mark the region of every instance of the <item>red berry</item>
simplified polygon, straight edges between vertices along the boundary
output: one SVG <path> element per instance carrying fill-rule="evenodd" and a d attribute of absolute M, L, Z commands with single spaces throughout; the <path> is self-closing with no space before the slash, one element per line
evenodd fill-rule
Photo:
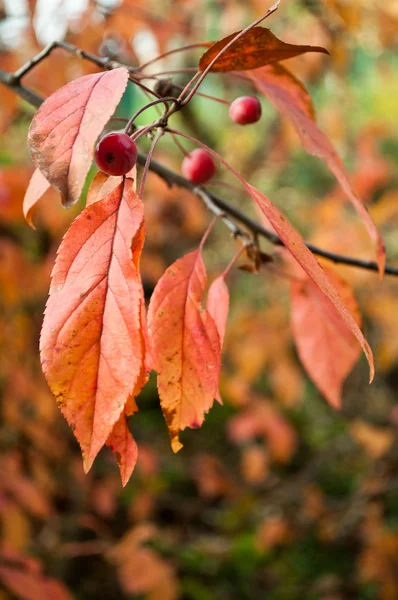
<path fill-rule="evenodd" d="M 103 137 L 98 144 L 95 151 L 94 157 L 97 165 L 101 171 L 109 175 L 118 176 L 126 174 L 136 164 L 137 158 L 137 148 L 133 140 L 126 134 L 122 132 L 112 132 Z"/>
<path fill-rule="evenodd" d="M 216 166 L 210 154 L 203 149 L 195 149 L 185 157 L 182 163 L 182 172 L 185 178 L 195 184 L 202 184 L 208 181 L 215 174 Z"/>
<path fill-rule="evenodd" d="M 257 122 L 261 117 L 262 110 L 260 102 L 256 97 L 250 96 L 244 96 L 235 99 L 230 105 L 229 114 L 230 117 L 234 122 L 242 125 Z"/>

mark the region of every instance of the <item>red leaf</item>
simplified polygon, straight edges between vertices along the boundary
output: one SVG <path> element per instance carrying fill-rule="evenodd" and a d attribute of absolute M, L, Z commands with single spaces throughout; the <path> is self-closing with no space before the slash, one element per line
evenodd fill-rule
<path fill-rule="evenodd" d="M 358 359 L 361 351 L 359 343 L 354 337 L 341 317 L 327 298 L 309 278 L 305 277 L 302 281 L 296 281 L 292 284 L 291 295 L 292 309 L 291 314 L 293 334 L 300 359 L 307 372 L 317 387 L 331 405 L 337 409 L 341 407 L 341 388 L 346 377 Z M 348 284 L 334 273 L 328 270 L 327 274 L 359 326 L 361 322 L 358 305 Z"/>
<path fill-rule="evenodd" d="M 62 241 L 52 275 L 52 282 L 41 335 L 41 356 L 44 373 L 64 415 L 72 427 L 82 449 L 85 470 L 89 470 L 97 453 L 107 440 L 142 372 L 143 357 L 143 336 L 141 330 L 141 306 L 143 294 L 138 268 L 144 237 L 142 201 L 134 193 L 132 179 L 126 179 L 110 195 L 86 208 L 74 222 Z"/>
<path fill-rule="evenodd" d="M 246 183 L 245 186 L 251 196 L 256 202 L 261 210 L 265 215 L 283 242 L 286 247 L 323 294 L 327 297 L 336 310 L 348 329 L 357 339 L 360 343 L 363 349 L 368 361 L 370 369 L 370 381 L 372 381 L 374 374 L 374 364 L 372 351 L 362 333 L 350 311 L 349 311 L 340 297 L 338 292 L 326 273 L 310 250 L 305 245 L 300 235 L 269 200 L 269 199 L 255 188 Z"/>
<path fill-rule="evenodd" d="M 182 446 L 179 440 L 179 431 L 189 427 L 201 427 L 205 415 L 212 406 L 218 387 L 220 367 L 220 341 L 216 326 L 209 312 L 201 306 L 207 278 L 200 248 L 182 257 L 169 267 L 159 281 L 154 291 L 150 302 L 148 315 L 149 335 L 155 367 L 158 374 L 158 388 L 162 409 L 169 429 L 173 451 L 177 452 Z"/>
<path fill-rule="evenodd" d="M 29 225 L 34 229 L 35 229 L 32 221 L 32 217 L 31 213 L 35 205 L 50 187 L 50 184 L 45 177 L 44 177 L 39 169 L 35 169 L 35 170 L 31 178 L 27 189 L 25 195 L 23 202 L 23 213 L 26 220 Z"/>
<path fill-rule="evenodd" d="M 308 115 L 308 110 L 304 111 L 302 97 L 297 95 L 297 87 L 290 86 L 286 77 L 281 77 L 275 72 L 264 69 L 259 69 L 249 75 L 259 91 L 264 93 L 278 109 L 283 114 L 291 120 L 306 151 L 310 154 L 319 157 L 324 161 L 339 183 L 362 219 L 377 249 L 377 259 L 381 277 L 384 271 L 386 256 L 384 243 L 366 207 L 351 185 L 348 174 L 343 163 L 329 140 L 312 119 L 312 115 Z"/>
<path fill-rule="evenodd" d="M 69 207 L 78 201 L 92 158 L 94 145 L 103 128 L 113 113 L 122 96 L 127 84 L 128 70 L 123 67 L 110 71 L 83 76 L 69 83 L 52 94 L 41 106 L 32 120 L 28 135 L 28 146 L 34 162 L 49 182 L 61 192 L 63 205 Z"/>
<path fill-rule="evenodd" d="M 250 70 L 309 52 L 321 52 L 329 55 L 327 50 L 321 47 L 305 45 L 294 45 L 285 43 L 277 38 L 270 30 L 262 27 L 254 27 L 244 34 L 224 52 L 211 68 L 212 72 L 224 72 L 246 70 Z M 199 63 L 199 71 L 204 71 L 207 67 L 225 46 L 233 40 L 240 32 L 235 32 L 215 43 L 201 56 Z"/>

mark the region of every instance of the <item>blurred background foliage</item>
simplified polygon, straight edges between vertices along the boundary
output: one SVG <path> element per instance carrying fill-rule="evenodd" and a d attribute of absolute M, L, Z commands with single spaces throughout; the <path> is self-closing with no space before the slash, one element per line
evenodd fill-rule
<path fill-rule="evenodd" d="M 225 346 L 221 392 L 225 406 L 214 405 L 201 430 L 183 432 L 184 449 L 173 456 L 153 379 L 138 400 L 140 411 L 130 422 L 139 447 L 139 461 L 130 483 L 122 490 L 111 452 L 103 451 L 88 476 L 83 474 L 79 448 L 56 406 L 40 371 L 38 339 L 55 252 L 65 231 L 84 203 L 64 212 L 55 193 L 49 191 L 34 214 L 37 231 L 30 230 L 22 217 L 22 201 L 32 170 L 25 139 L 33 109 L 3 87 L 0 92 L 0 468 L 0 599 L 93 599 L 138 598 L 153 600 L 252 600 L 262 598 L 273 600 L 398 599 L 398 317 L 398 281 L 355 269 L 332 267 L 352 285 L 362 310 L 365 332 L 376 354 L 377 377 L 369 388 L 364 359 L 355 367 L 344 388 L 342 412 L 333 412 L 304 374 L 293 347 L 289 319 L 289 281 L 274 268 L 255 275 L 234 268 L 229 277 L 232 299 Z M 308 87 L 313 96 L 320 126 L 334 142 L 350 171 L 357 189 L 384 235 L 390 263 L 398 260 L 398 112 L 397 3 L 378 0 L 285 0 L 266 25 L 287 42 L 324 45 L 332 56 L 308 55 L 288 61 L 289 67 Z M 36 53 L 43 44 L 60 37 L 94 53 L 113 56 L 132 65 L 145 62 L 168 49 L 201 40 L 217 39 L 246 25 L 268 8 L 264 0 L 180 0 L 107 2 L 0 1 L 0 68 L 13 71 Z M 231 125 L 226 106 L 200 97 L 173 120 L 175 125 L 213 147 L 278 205 L 309 240 L 336 252 L 367 258 L 373 256 L 365 229 L 322 163 L 304 153 L 291 125 L 264 101 L 262 122 L 254 128 Z M 141 267 L 148 297 L 167 265 L 197 244 L 210 218 L 198 199 L 149 175 L 145 199 L 148 237 Z M 26 77 L 26 84 L 46 96 L 75 77 L 93 71 L 93 66 L 58 51 Z M 220 222 L 204 252 L 211 277 L 222 271 L 235 252 L 234 244 Z M 252 208 L 228 173 L 221 169 L 211 188 L 250 213 Z M 227 77 L 211 75 L 201 91 L 230 100 L 248 91 Z M 195 66 L 199 53 L 191 50 L 154 63 L 148 74 Z M 161 140 L 155 157 L 178 171 L 182 154 L 169 138 Z M 128 116 L 147 99 L 131 85 L 118 110 L 118 116 Z M 184 85 L 188 76 L 175 75 L 172 82 Z M 156 113 L 147 112 L 142 118 L 150 120 Z"/>

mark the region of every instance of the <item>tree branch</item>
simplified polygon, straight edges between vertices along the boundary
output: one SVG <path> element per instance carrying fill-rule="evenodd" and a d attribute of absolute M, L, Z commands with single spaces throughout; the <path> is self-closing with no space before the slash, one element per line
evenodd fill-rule
<path fill-rule="evenodd" d="M 179 174 L 166 167 L 152 158 L 149 165 L 149 170 L 155 173 L 169 185 L 176 185 L 190 191 L 202 199 L 208 208 L 216 215 L 225 215 L 224 221 L 233 233 L 240 236 L 245 233 L 234 223 L 233 219 L 243 225 L 253 234 L 264 238 L 276 246 L 285 246 L 280 238 L 273 232 L 267 229 L 219 196 L 206 190 L 199 188 Z M 122 65 L 107 58 L 97 57 L 65 42 L 55 42 L 47 47 L 35 57 L 14 73 L 9 73 L 0 69 L 0 83 L 10 89 L 37 109 L 44 100 L 35 92 L 21 83 L 22 77 L 50 54 L 54 48 L 60 47 L 105 69 L 111 69 Z M 330 252 L 307 242 L 306 247 L 316 255 L 332 262 L 371 271 L 378 272 L 378 264 L 374 261 L 358 259 L 348 256 Z M 385 270 L 386 275 L 398 276 L 398 268 L 387 264 Z M 145 166 L 147 159 L 146 154 L 138 153 L 138 163 Z M 134 73 L 134 68 L 129 70 Z"/>

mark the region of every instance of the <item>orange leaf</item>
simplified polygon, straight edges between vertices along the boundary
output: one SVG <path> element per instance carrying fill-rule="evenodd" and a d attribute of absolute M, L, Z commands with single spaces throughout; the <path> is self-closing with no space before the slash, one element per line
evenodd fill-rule
<path fill-rule="evenodd" d="M 200 248 L 182 257 L 169 267 L 159 281 L 154 291 L 150 302 L 148 315 L 149 335 L 155 368 L 158 374 L 158 389 L 162 408 L 170 433 L 172 449 L 176 453 L 182 446 L 179 440 L 179 431 L 189 427 L 201 427 L 205 415 L 211 407 L 217 392 L 220 368 L 220 341 L 216 326 L 209 312 L 201 306 L 207 278 Z"/>
<path fill-rule="evenodd" d="M 329 55 L 327 50 L 321 47 L 305 45 L 294 45 L 285 43 L 277 38 L 270 30 L 262 27 L 254 27 L 240 37 L 229 49 L 224 52 L 210 70 L 216 72 L 224 72 L 255 69 L 262 66 L 273 63 L 309 52 L 321 52 Z M 211 62 L 225 46 L 233 40 L 240 32 L 235 32 L 215 43 L 201 56 L 199 63 L 199 71 L 204 71 Z"/>
<path fill-rule="evenodd" d="M 308 114 L 308 110 L 303 110 L 303 97 L 297 94 L 298 88 L 288 84 L 287 78 L 265 69 L 260 69 L 248 75 L 259 91 L 264 93 L 282 114 L 291 120 L 304 147 L 307 152 L 322 159 L 333 174 L 347 196 L 364 222 L 371 238 L 377 249 L 377 258 L 380 275 L 384 274 L 386 254 L 383 240 L 365 205 L 353 188 L 344 165 L 328 138 L 318 127 L 313 119 L 313 115 Z"/>
<path fill-rule="evenodd" d="M 306 277 L 301 281 L 293 282 L 291 290 L 291 299 L 292 307 L 291 314 L 293 334 L 300 359 L 306 371 L 317 387 L 331 405 L 337 409 L 341 407 L 341 391 L 344 380 L 358 359 L 361 351 L 359 343 L 328 299 L 310 279 Z M 326 273 L 359 326 L 361 321 L 358 306 L 352 291 L 346 282 L 328 269 Z"/>
<path fill-rule="evenodd" d="M 287 220 L 269 200 L 266 196 L 253 187 L 246 183 L 245 186 L 251 196 L 256 202 L 260 209 L 265 215 L 283 242 L 286 247 L 319 289 L 329 300 L 336 310 L 346 326 L 361 344 L 369 364 L 370 370 L 370 383 L 373 379 L 374 375 L 374 364 L 372 351 L 368 343 L 364 337 L 353 316 L 346 306 L 332 282 L 313 254 L 305 245 L 300 235 Z"/>
<path fill-rule="evenodd" d="M 5 556 L 0 567 L 0 579 L 3 585 L 17 598 L 21 600 L 72 600 L 72 596 L 69 591 L 61 581 L 45 577 L 38 569 L 26 568 L 22 561 L 16 560 L 10 560 L 8 565 L 7 556 Z"/>
<path fill-rule="evenodd" d="M 86 203 L 86 207 L 104 198 L 112 192 L 122 181 L 122 177 L 110 176 L 100 171 L 95 175 L 87 194 Z"/>
<path fill-rule="evenodd" d="M 35 230 L 32 220 L 32 216 L 31 214 L 34 207 L 38 201 L 50 187 L 50 184 L 45 177 L 44 177 L 39 169 L 35 169 L 30 181 L 27 189 L 25 195 L 23 202 L 23 213 L 28 224 Z"/>
<path fill-rule="evenodd" d="M 115 190 L 102 200 L 88 206 L 74 222 L 62 241 L 52 275 L 52 281 L 41 336 L 41 354 L 43 371 L 62 412 L 72 427 L 82 449 L 85 470 L 88 471 L 99 450 L 107 440 L 141 374 L 144 359 L 141 326 L 142 285 L 138 270 L 144 236 L 142 203 L 133 190 L 133 181 L 126 178 Z"/>
<path fill-rule="evenodd" d="M 91 163 L 94 145 L 103 128 L 113 113 L 122 96 L 127 84 L 128 72 L 126 68 L 122 67 L 114 70 L 83 76 L 69 83 L 52 94 L 41 106 L 33 118 L 28 135 L 28 146 L 34 162 L 49 182 L 61 192 L 63 205 L 69 207 L 78 201 L 87 174 Z"/>

